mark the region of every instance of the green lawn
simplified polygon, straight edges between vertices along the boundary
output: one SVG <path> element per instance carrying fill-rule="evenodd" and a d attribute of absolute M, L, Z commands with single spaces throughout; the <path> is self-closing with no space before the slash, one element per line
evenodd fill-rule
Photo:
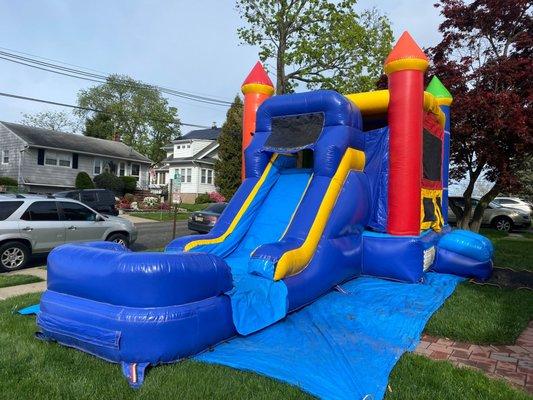
<path fill-rule="evenodd" d="M 149 370 L 144 386 L 138 391 L 130 390 L 117 365 L 111 364 L 81 352 L 54 344 L 37 341 L 33 335 L 36 329 L 34 317 L 20 316 L 12 313 L 17 309 L 38 302 L 39 294 L 26 295 L 0 302 L 0 357 L 2 364 L 0 371 L 0 398 L 17 400 L 34 399 L 149 399 L 305 399 L 312 397 L 294 387 L 254 374 L 223 367 L 189 361 L 157 367 Z M 458 398 L 470 400 L 479 399 L 528 399 L 525 393 L 514 390 L 505 383 L 488 379 L 480 372 L 455 368 L 447 362 L 436 362 L 416 355 L 405 354 L 393 371 L 388 385 L 393 390 L 386 395 L 386 400 L 403 399 L 454 400 Z"/>
<path fill-rule="evenodd" d="M 509 268 L 517 270 L 525 270 L 533 272 L 533 235 L 528 232 L 516 232 L 520 237 L 490 229 L 482 229 L 480 233 L 491 239 L 494 245 L 495 249 L 494 263 L 496 267 L 505 268 Z"/>
<path fill-rule="evenodd" d="M 425 332 L 433 336 L 444 337 L 455 340 L 479 344 L 513 344 L 533 317 L 533 293 L 528 290 L 518 290 L 502 289 L 494 286 L 480 285 L 465 282 L 458 285 L 457 289 L 438 312 L 434 314 L 428 323 Z"/>
<path fill-rule="evenodd" d="M 0 274 L 0 288 L 14 286 L 38 282 L 42 281 L 42 279 L 38 277 L 30 275 L 10 275 Z"/>
<path fill-rule="evenodd" d="M 164 212 L 133 212 L 129 213 L 129 215 L 141 218 L 149 219 L 159 221 L 173 221 L 174 217 L 174 212 L 162 211 Z M 178 213 L 176 217 L 177 220 L 186 220 L 190 214 L 186 213 Z"/>

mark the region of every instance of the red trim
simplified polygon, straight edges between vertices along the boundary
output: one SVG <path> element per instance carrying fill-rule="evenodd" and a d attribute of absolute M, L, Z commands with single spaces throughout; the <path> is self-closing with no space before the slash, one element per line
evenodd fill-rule
<path fill-rule="evenodd" d="M 423 127 L 427 130 L 434 136 L 438 138 L 442 141 L 444 137 L 444 129 L 439 123 L 435 115 L 431 113 L 427 112 L 426 112 L 424 116 L 424 123 Z"/>
<path fill-rule="evenodd" d="M 424 178 L 422 178 L 421 185 L 421 187 L 425 189 L 438 190 L 442 190 L 442 183 L 439 181 L 431 181 Z"/>
<path fill-rule="evenodd" d="M 387 228 L 388 233 L 395 235 L 420 235 L 420 216 L 421 208 L 420 199 L 422 175 L 423 114 L 423 71 L 405 70 L 390 74 L 389 79 L 390 102 L 388 108 L 390 141 L 388 207 L 389 211 L 388 215 Z"/>
<path fill-rule="evenodd" d="M 268 75 L 264 69 L 260 61 L 258 61 L 244 81 L 242 85 L 251 84 L 261 84 L 269 86 L 274 87 L 274 86 Z"/>

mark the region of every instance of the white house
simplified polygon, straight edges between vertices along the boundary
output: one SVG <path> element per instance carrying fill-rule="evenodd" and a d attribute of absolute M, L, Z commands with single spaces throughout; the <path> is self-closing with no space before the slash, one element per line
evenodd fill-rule
<path fill-rule="evenodd" d="M 210 193 L 216 191 L 214 165 L 216 159 L 218 159 L 218 144 L 217 140 L 221 130 L 222 129 L 214 127 L 210 129 L 194 130 L 185 135 L 180 139 L 173 141 L 163 148 L 167 151 L 167 158 L 152 170 L 152 188 L 160 188 L 170 183 L 170 179 L 179 176 L 181 183 L 179 188 L 181 201 L 187 203 L 193 203 L 196 198 L 199 194 Z"/>

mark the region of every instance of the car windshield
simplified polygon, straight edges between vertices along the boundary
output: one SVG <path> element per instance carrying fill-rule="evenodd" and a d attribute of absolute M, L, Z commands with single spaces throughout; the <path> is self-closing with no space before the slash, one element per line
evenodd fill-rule
<path fill-rule="evenodd" d="M 493 201 L 489 203 L 489 207 L 492 208 L 502 208 L 502 205 L 499 204 Z"/>

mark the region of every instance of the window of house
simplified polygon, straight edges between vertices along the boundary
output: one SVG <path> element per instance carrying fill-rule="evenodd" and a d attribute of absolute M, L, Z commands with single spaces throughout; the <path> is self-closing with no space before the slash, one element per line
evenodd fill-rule
<path fill-rule="evenodd" d="M 125 162 L 120 162 L 119 165 L 119 176 L 125 176 L 126 172 L 126 166 Z"/>
<path fill-rule="evenodd" d="M 131 164 L 131 176 L 138 177 L 139 177 L 140 173 L 140 165 L 138 164 Z"/>
<path fill-rule="evenodd" d="M 179 145 L 176 146 L 178 150 L 179 149 L 182 147 Z"/>
<path fill-rule="evenodd" d="M 102 173 L 102 160 L 96 159 L 94 160 L 93 173 L 94 175 L 98 175 Z"/>
<path fill-rule="evenodd" d="M 8 164 L 9 162 L 9 150 L 7 149 L 2 151 L 2 164 Z"/>
<path fill-rule="evenodd" d="M 213 170 L 209 169 L 208 171 L 207 169 L 207 183 L 209 184 L 213 184 Z"/>
<path fill-rule="evenodd" d="M 187 149 L 188 148 L 192 147 L 189 145 L 191 144 L 187 145 Z"/>
<path fill-rule="evenodd" d="M 201 169 L 201 183 L 204 184 L 206 183 L 207 179 L 207 170 L 205 169 Z"/>
<path fill-rule="evenodd" d="M 46 150 L 45 153 L 45 165 L 66 167 L 70 168 L 72 165 L 72 156 L 70 153 L 66 153 L 50 151 Z"/>
<path fill-rule="evenodd" d="M 191 183 L 192 181 L 192 170 L 191 168 L 187 168 L 186 171 L 186 181 L 187 183 Z"/>

